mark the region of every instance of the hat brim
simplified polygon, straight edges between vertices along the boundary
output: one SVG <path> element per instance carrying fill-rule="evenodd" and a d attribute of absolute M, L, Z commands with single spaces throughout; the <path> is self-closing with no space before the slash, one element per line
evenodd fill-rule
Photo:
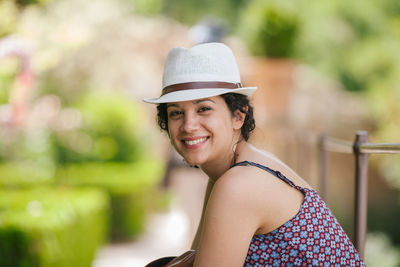
<path fill-rule="evenodd" d="M 247 96 L 251 96 L 258 87 L 242 87 L 244 88 L 232 89 L 213 88 L 199 89 L 194 89 L 182 90 L 169 93 L 161 96 L 157 98 L 148 98 L 142 100 L 147 103 L 156 104 L 187 101 L 206 98 L 224 94 L 229 93 L 235 93 L 242 94 Z"/>

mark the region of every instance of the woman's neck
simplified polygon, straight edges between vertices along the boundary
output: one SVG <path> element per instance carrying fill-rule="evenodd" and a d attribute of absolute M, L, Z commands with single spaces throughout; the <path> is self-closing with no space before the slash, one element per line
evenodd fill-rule
<path fill-rule="evenodd" d="M 226 172 L 236 161 L 246 148 L 248 144 L 245 140 L 242 140 L 232 145 L 232 150 L 226 153 L 216 160 L 213 161 L 202 165 L 200 167 L 213 182 L 217 182 L 215 181 Z"/>

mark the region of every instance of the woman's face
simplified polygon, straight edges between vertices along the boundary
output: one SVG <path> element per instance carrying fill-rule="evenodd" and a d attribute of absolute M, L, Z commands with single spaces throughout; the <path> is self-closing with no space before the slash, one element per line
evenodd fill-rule
<path fill-rule="evenodd" d="M 172 144 L 179 154 L 191 165 L 196 165 L 200 166 L 210 162 L 218 162 L 221 158 L 226 157 L 227 153 L 232 154 L 232 148 L 235 141 L 234 137 L 238 135 L 243 122 L 238 116 L 233 116 L 223 98 L 218 96 L 198 100 L 172 103 L 167 104 L 168 124 L 169 136 Z"/>

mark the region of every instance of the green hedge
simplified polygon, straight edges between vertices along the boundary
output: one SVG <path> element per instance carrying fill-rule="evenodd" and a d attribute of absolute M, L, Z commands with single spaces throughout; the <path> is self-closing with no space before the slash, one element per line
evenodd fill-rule
<path fill-rule="evenodd" d="M 111 199 L 111 235 L 112 240 L 130 239 L 135 237 L 143 231 L 146 223 L 146 215 L 150 209 L 157 207 L 162 200 L 162 193 L 157 191 L 159 181 L 163 173 L 163 166 L 160 162 L 148 160 L 130 164 L 118 163 L 92 163 L 68 165 L 57 169 L 56 174 L 56 180 L 61 184 L 77 186 L 99 187 L 106 190 L 109 194 Z"/>
<path fill-rule="evenodd" d="M 106 241 L 106 236 L 108 224 L 107 210 L 109 209 L 109 200 L 107 194 L 97 189 L 76 189 L 65 187 L 51 188 L 43 187 L 27 190 L 0 190 L 0 266 L 38 266 L 42 267 L 51 266 L 64 267 L 62 266 L 86 267 L 90 266 L 97 248 Z"/>
<path fill-rule="evenodd" d="M 133 163 L 116 163 L 114 162 L 69 164 L 59 167 L 55 170 L 40 168 L 38 166 L 21 163 L 8 163 L 0 165 L 0 189 L 6 190 L 13 189 L 27 189 L 45 185 L 53 186 L 58 185 L 66 185 L 72 187 L 95 187 L 100 188 L 109 194 L 111 208 L 109 213 L 111 224 L 109 239 L 116 240 L 131 239 L 139 235 L 144 229 L 146 222 L 146 216 L 149 210 L 156 208 L 163 204 L 165 193 L 158 191 L 158 185 L 164 171 L 163 164 L 159 161 L 147 159 Z"/>
<path fill-rule="evenodd" d="M 146 153 L 150 150 L 148 134 L 145 129 L 146 119 L 147 116 L 142 106 L 125 95 L 107 91 L 97 90 L 85 94 L 70 107 L 81 116 L 82 121 L 80 125 L 73 129 L 60 129 L 51 133 L 52 145 L 56 162 L 61 165 L 76 164 L 82 164 L 90 162 L 117 162 L 129 164 L 129 163 L 139 161 L 146 157 Z"/>
<path fill-rule="evenodd" d="M 48 185 L 54 185 L 54 168 L 49 167 L 45 168 L 36 164 L 31 164 L 24 162 L 8 162 L 0 164 L 0 189 L 21 189 L 39 186 Z"/>

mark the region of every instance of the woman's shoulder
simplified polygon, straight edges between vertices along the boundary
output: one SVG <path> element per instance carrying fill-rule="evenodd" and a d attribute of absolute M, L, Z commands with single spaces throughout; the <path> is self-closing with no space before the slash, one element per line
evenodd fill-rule
<path fill-rule="evenodd" d="M 250 167 L 242 165 L 235 165 L 229 169 L 216 181 L 216 185 L 223 186 L 227 186 L 231 189 L 237 188 L 238 189 L 250 187 L 254 187 L 257 183 L 261 182 L 265 182 L 271 179 L 267 177 L 273 175 L 259 168 Z"/>
<path fill-rule="evenodd" d="M 273 174 L 257 167 L 241 166 L 235 166 L 227 171 L 215 184 L 214 200 L 225 203 L 219 207 L 224 209 L 227 205 L 231 206 L 232 212 L 240 216 L 246 216 L 257 222 L 258 229 L 254 233 L 267 233 L 275 229 L 294 216 L 298 211 L 304 197 L 303 193 L 284 182 Z"/>
<path fill-rule="evenodd" d="M 231 214 L 229 216 L 233 216 L 236 218 L 246 218 L 246 222 L 252 225 L 253 233 L 262 225 L 266 214 L 270 216 L 276 212 L 274 204 L 275 200 L 274 186 L 268 185 L 265 180 L 263 183 L 261 176 L 265 176 L 272 175 L 267 173 L 266 174 L 260 173 L 256 168 L 246 168 L 243 166 L 238 166 L 230 169 L 219 178 L 215 183 L 210 196 L 210 200 L 208 204 L 213 212 L 213 214 L 218 214 L 217 218 L 224 217 L 223 214 Z"/>
<path fill-rule="evenodd" d="M 274 175 L 259 168 L 244 166 L 235 166 L 226 171 L 216 182 L 213 189 L 214 193 L 224 198 L 230 198 L 241 201 L 249 205 L 256 206 L 261 201 L 259 200 L 267 201 L 274 198 L 277 191 L 277 187 L 281 187 L 280 182 Z"/>

